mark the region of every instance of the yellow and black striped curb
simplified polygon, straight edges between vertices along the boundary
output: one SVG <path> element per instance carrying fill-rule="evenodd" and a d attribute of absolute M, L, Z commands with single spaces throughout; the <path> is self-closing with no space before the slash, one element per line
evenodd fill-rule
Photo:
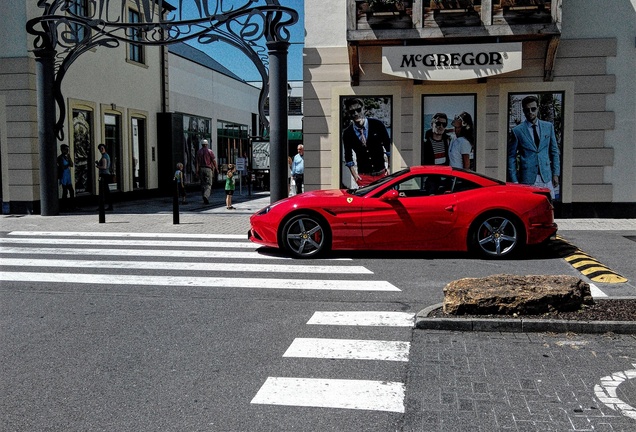
<path fill-rule="evenodd" d="M 556 242 L 553 242 L 553 247 L 565 261 L 571 264 L 574 268 L 594 282 L 605 283 L 626 283 L 628 279 L 615 272 L 588 254 L 582 251 L 559 236 L 557 236 Z"/>

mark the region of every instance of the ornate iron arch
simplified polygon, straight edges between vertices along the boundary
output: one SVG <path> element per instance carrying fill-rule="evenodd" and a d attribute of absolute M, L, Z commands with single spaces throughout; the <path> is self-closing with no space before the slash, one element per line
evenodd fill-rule
<path fill-rule="evenodd" d="M 123 42 L 149 46 L 162 46 L 192 40 L 205 44 L 224 42 L 237 48 L 251 60 L 256 67 L 262 79 L 262 87 L 259 99 L 259 111 L 262 121 L 267 122 L 264 112 L 265 101 L 269 92 L 268 71 L 268 50 L 260 42 L 289 42 L 291 36 L 288 27 L 298 22 L 298 13 L 293 9 L 279 5 L 279 0 L 178 0 L 178 9 L 165 0 L 134 0 L 141 18 L 139 23 L 123 22 L 123 16 L 126 11 L 126 0 L 37 0 L 38 6 L 44 10 L 42 15 L 27 22 L 26 30 L 35 37 L 34 46 L 36 55 L 54 55 L 54 72 L 53 95 L 59 111 L 54 127 L 56 137 L 60 140 L 64 139 L 63 125 L 66 117 L 66 109 L 61 89 L 63 78 L 76 59 L 88 50 L 99 47 L 116 48 Z M 121 1 L 122 6 L 118 15 L 111 16 L 111 4 Z M 194 7 L 186 10 L 187 3 L 192 3 Z"/>

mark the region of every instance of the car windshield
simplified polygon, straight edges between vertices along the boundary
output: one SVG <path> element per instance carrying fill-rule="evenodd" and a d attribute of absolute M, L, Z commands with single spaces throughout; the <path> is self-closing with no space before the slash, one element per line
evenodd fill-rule
<path fill-rule="evenodd" d="M 363 196 L 374 190 L 378 189 L 395 178 L 409 172 L 411 169 L 407 168 L 391 174 L 387 176 L 377 180 L 366 186 L 355 189 L 348 189 L 347 193 L 358 196 Z"/>

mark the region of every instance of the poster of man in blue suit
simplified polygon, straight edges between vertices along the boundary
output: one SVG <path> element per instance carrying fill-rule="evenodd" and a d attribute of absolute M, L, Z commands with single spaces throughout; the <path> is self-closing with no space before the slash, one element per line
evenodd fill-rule
<path fill-rule="evenodd" d="M 528 95 L 522 99 L 521 106 L 525 120 L 513 127 L 510 133 L 507 152 L 507 161 L 508 181 L 517 183 L 533 185 L 550 189 L 553 198 L 559 198 L 559 190 L 561 167 L 560 151 L 556 136 L 554 123 L 539 119 L 540 104 L 538 96 Z"/>

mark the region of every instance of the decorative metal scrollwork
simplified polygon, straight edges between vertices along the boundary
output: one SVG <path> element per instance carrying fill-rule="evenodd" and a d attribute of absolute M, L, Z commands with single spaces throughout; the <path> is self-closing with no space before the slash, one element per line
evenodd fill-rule
<path fill-rule="evenodd" d="M 278 0 L 178 0 L 178 8 L 163 0 L 133 0 L 141 22 L 126 22 L 127 0 L 38 0 L 38 6 L 44 10 L 42 15 L 27 22 L 26 30 L 35 37 L 34 43 L 35 53 L 54 52 L 55 75 L 54 96 L 60 112 L 55 126 L 57 138 L 63 140 L 63 125 L 66 113 L 61 88 L 63 78 L 74 61 L 83 53 L 97 47 L 117 48 L 122 42 L 148 46 L 161 46 L 192 40 L 205 44 L 223 42 L 236 47 L 254 63 L 262 79 L 262 87 L 259 99 L 259 110 L 262 120 L 266 118 L 264 114 L 265 101 L 269 90 L 267 49 L 261 42 L 280 41 L 289 42 L 291 36 L 288 27 L 298 22 L 298 13 L 293 9 L 281 6 Z M 121 2 L 119 13 L 113 15 L 113 4 Z"/>

